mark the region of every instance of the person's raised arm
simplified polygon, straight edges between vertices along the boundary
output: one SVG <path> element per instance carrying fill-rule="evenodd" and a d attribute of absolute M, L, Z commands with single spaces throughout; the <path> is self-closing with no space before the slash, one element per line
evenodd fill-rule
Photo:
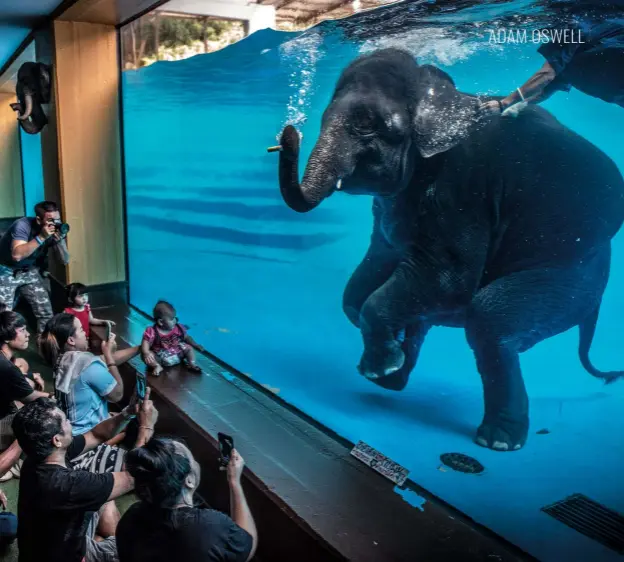
<path fill-rule="evenodd" d="M 108 418 L 98 424 L 84 435 L 85 441 L 85 447 L 83 452 L 89 451 L 110 440 L 123 430 L 129 422 L 135 416 L 136 405 L 131 403 L 118 414 Z"/>
<path fill-rule="evenodd" d="M 105 359 L 108 370 L 115 380 L 117 384 L 113 390 L 109 394 L 105 396 L 105 399 L 110 402 L 116 403 L 123 399 L 124 391 L 124 386 L 123 381 L 116 364 L 113 349 L 115 339 L 115 335 L 112 333 L 108 341 L 102 343 L 101 347 L 103 355 Z"/>
<path fill-rule="evenodd" d="M 53 247 L 58 256 L 63 264 L 64 265 L 68 265 L 70 261 L 70 255 L 67 246 L 66 239 L 55 232 L 53 238 L 56 242 Z"/>
<path fill-rule="evenodd" d="M 17 228 L 13 235 L 13 239 L 11 247 L 11 257 L 15 262 L 19 262 L 29 257 L 41 246 L 45 243 L 50 236 L 54 233 L 55 229 L 54 225 L 50 224 L 45 224 L 37 237 L 30 241 L 28 239 L 30 232 L 26 232 L 26 225 L 22 226 L 21 221 L 16 228 Z"/>
<path fill-rule="evenodd" d="M 252 559 L 256 551 L 258 543 L 258 536 L 255 522 L 248 505 L 241 483 L 241 477 L 244 467 L 244 460 L 237 451 L 233 448 L 227 470 L 228 479 L 230 490 L 230 501 L 231 517 L 234 522 L 252 536 L 252 548 L 247 561 Z"/>
<path fill-rule="evenodd" d="M 138 413 L 138 420 L 139 428 L 135 445 L 135 449 L 143 446 L 150 440 L 154 433 L 156 424 L 158 417 L 158 412 L 150 398 L 151 394 L 151 387 L 146 387 L 144 399 L 141 402 Z"/>
<path fill-rule="evenodd" d="M 556 72 L 549 62 L 545 62 L 543 66 L 521 86 L 511 93 L 501 101 L 504 110 L 512 105 L 521 101 L 534 102 L 539 101 L 543 101 L 542 95 L 544 90 L 556 77 Z"/>
<path fill-rule="evenodd" d="M 543 66 L 534 74 L 521 86 L 504 98 L 500 100 L 488 101 L 481 105 L 481 110 L 491 113 L 500 113 L 515 104 L 524 101 L 528 103 L 538 103 L 549 97 L 544 94 L 545 88 L 556 78 L 556 73 L 553 67 L 546 61 Z"/>
<path fill-rule="evenodd" d="M 112 473 L 114 479 L 114 483 L 112 491 L 108 498 L 108 501 L 114 500 L 130 492 L 134 489 L 134 480 L 127 470 L 123 472 L 116 472 Z"/>

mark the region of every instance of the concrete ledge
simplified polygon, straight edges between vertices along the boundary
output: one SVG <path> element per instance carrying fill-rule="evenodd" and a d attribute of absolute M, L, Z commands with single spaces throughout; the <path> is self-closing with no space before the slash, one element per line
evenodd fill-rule
<path fill-rule="evenodd" d="M 221 431 L 231 434 L 247 465 L 244 484 L 260 533 L 259 557 L 273 562 L 353 560 L 371 562 L 426 560 L 430 562 L 451 560 L 464 562 L 533 560 L 529 556 L 438 500 L 413 483 L 408 485 L 427 501 L 424 511 L 411 506 L 394 491 L 394 485 L 352 457 L 348 446 L 332 438 L 291 410 L 277 403 L 269 391 L 259 388 L 208 358 L 202 357 L 199 362 L 208 373 L 200 376 L 179 368 L 170 369 L 158 378 L 148 377 L 155 401 L 161 413 L 159 431 L 185 438 L 202 467 L 202 485 L 199 492 L 209 504 L 219 509 L 228 510 L 227 488 L 217 467 L 218 451 L 216 432 Z M 117 307 L 97 310 L 97 316 L 117 321 L 118 341 L 136 345 L 149 322 L 144 316 L 130 309 Z M 144 368 L 139 359 L 122 369 L 128 395 L 133 391 L 136 370 Z"/>

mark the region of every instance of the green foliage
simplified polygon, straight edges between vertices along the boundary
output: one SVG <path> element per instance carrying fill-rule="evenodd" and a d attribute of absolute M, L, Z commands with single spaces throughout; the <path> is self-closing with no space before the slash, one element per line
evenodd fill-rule
<path fill-rule="evenodd" d="M 224 31 L 229 31 L 232 27 L 232 22 L 228 21 L 212 20 L 205 18 L 184 18 L 164 17 L 159 19 L 159 34 L 160 44 L 169 48 L 176 47 L 182 45 L 189 45 L 196 41 L 216 41 Z"/>
<path fill-rule="evenodd" d="M 163 49 L 173 52 L 178 52 L 185 47 L 190 47 L 197 42 L 204 43 L 206 53 L 208 49 L 208 42 L 220 41 L 224 36 L 241 26 L 240 22 L 217 20 L 204 16 L 191 17 L 164 15 L 154 12 L 143 17 L 122 29 L 122 35 L 124 59 L 124 66 L 136 68 L 158 59 L 162 53 Z"/>

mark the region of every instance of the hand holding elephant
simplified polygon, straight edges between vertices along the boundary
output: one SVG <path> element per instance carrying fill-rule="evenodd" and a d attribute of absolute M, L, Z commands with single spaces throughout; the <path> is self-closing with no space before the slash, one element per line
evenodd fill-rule
<path fill-rule="evenodd" d="M 624 222 L 624 181 L 614 162 L 593 145 L 564 126 L 544 109 L 530 105 L 513 119 L 483 113 L 478 97 L 457 91 L 451 76 L 430 65 L 419 65 L 407 52 L 387 48 L 354 60 L 343 72 L 322 118 L 320 135 L 307 163 L 302 183 L 298 179 L 299 135 L 292 125 L 285 128 L 280 138 L 279 171 L 280 191 L 286 203 L 297 212 L 309 212 L 337 190 L 349 195 L 372 195 L 374 225 L 368 252 L 352 276 L 344 292 L 343 305 L 346 316 L 362 333 L 364 349 L 358 368 L 363 376 L 388 389 L 404 389 L 427 333 L 432 326 L 464 327 L 484 388 L 485 416 L 477 432 L 476 443 L 498 450 L 517 450 L 526 443 L 529 424 L 529 405 L 518 355 L 544 340 L 579 325 L 581 363 L 593 375 L 609 382 L 624 376 L 624 372 L 601 373 L 589 361 L 589 351 L 610 269 L 610 241 Z M 495 100 L 487 100 L 487 108 L 499 105 Z"/>

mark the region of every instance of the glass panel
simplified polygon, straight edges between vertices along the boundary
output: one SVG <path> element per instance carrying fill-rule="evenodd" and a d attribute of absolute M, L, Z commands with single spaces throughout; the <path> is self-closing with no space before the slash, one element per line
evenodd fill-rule
<path fill-rule="evenodd" d="M 579 361 L 579 325 L 583 325 L 583 349 L 589 345 L 598 304 L 603 299 L 590 359 L 600 370 L 624 369 L 620 322 L 624 305 L 623 179 L 624 160 L 622 92 L 605 78 L 621 76 L 622 32 L 607 37 L 611 50 L 603 50 L 594 26 L 614 13 L 542 9 L 526 2 L 462 3 L 405 2 L 291 32 L 263 29 L 219 51 L 123 72 L 131 301 L 149 313 L 158 299 L 167 298 L 195 338 L 211 352 L 352 442 L 364 441 L 407 468 L 414 481 L 543 561 L 615 560 L 600 546 L 539 511 L 542 507 L 579 492 L 615 511 L 624 512 L 624 481 L 621 476 L 624 383 L 604 386 L 585 356 Z M 476 108 L 491 95 L 510 96 L 543 66 L 541 28 L 574 29 L 572 15 L 582 17 L 581 32 L 561 40 L 585 54 L 596 36 L 598 57 L 589 55 L 557 80 L 564 91 L 567 78 L 575 83 L 569 92 L 557 91 L 538 107 L 514 107 L 519 113 L 477 118 Z M 287 207 L 279 190 L 278 161 L 291 153 L 267 153 L 267 147 L 278 145 L 284 125 L 294 125 L 302 135 L 298 172 L 308 195 L 297 198 L 296 185 L 282 185 L 293 206 L 332 194 L 312 211 L 300 214 Z M 368 60 L 345 81 L 346 87 L 326 113 L 339 77 L 352 61 L 389 47 L 401 48 L 428 68 L 416 67 L 410 57 L 386 52 L 378 65 Z M 474 458 L 485 470 L 456 472 L 439 457 L 465 459 L 459 453 Z M 373 219 L 371 194 L 377 196 L 379 222 L 369 257 Z M 300 24 L 291 12 L 277 12 L 280 27 Z M 488 424 L 477 433 L 484 414 L 484 379 Z M 492 449 L 519 446 L 523 449 L 505 453 Z M 418 357 L 418 341 L 431 324 Z M 285 178 L 295 176 L 284 159 Z M 614 236 L 609 277 L 609 240 Z M 522 380 L 528 389 L 529 421 Z"/>

